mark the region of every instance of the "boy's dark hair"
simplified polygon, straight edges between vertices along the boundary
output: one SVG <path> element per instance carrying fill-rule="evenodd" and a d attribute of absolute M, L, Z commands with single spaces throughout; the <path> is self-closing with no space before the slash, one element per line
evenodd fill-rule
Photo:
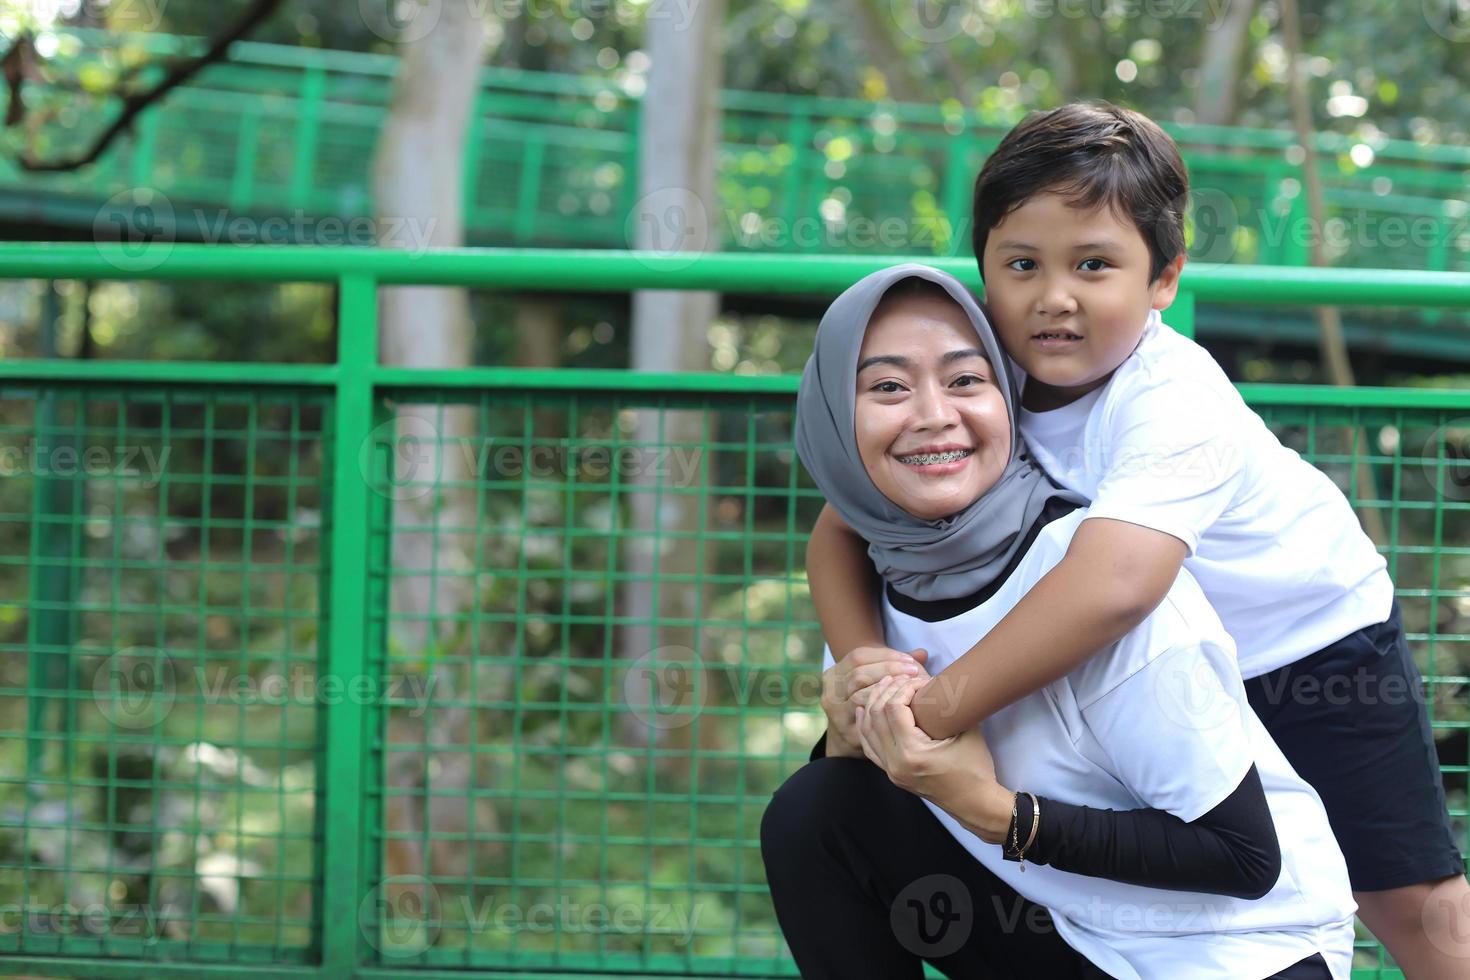
<path fill-rule="evenodd" d="M 1104 204 L 1135 224 L 1150 249 L 1150 282 L 1154 282 L 1167 264 L 1185 250 L 1183 217 L 1188 195 L 1188 173 L 1175 143 L 1157 124 L 1140 113 L 1102 101 L 1071 104 L 1029 116 L 1007 134 L 986 161 L 976 181 L 973 203 L 973 242 L 976 260 L 983 268 L 984 248 L 990 232 L 1012 211 L 1043 191 L 1059 193 L 1073 206 L 1090 210 Z"/>

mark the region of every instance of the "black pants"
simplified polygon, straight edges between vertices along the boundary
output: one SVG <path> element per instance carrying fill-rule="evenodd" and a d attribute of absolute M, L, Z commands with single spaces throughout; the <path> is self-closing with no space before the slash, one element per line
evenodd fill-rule
<path fill-rule="evenodd" d="M 896 787 L 882 770 L 865 759 L 820 758 L 798 769 L 774 794 L 760 824 L 762 855 L 778 921 L 802 977 L 808 980 L 920 980 L 926 960 L 950 978 L 1035 978 L 1089 980 L 1108 977 L 1063 941 L 1045 908 L 1024 899 L 976 860 L 931 813 L 921 799 Z M 1270 980 L 1331 980 L 1324 960 L 1315 955 L 1278 974 Z"/>

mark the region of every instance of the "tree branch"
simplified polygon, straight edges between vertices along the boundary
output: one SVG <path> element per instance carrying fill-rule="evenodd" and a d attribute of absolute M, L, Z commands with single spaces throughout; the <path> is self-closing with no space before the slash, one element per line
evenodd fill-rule
<path fill-rule="evenodd" d="M 275 13 L 285 0 L 252 0 L 249 7 L 229 30 L 211 42 L 210 47 L 199 57 L 178 63 L 152 89 L 122 96 L 123 110 L 116 120 L 97 138 L 87 150 L 74 156 L 57 160 L 39 160 L 27 153 L 21 155 L 17 161 L 20 167 L 30 172 L 55 172 L 76 170 L 97 160 L 116 138 L 129 129 L 137 116 L 209 65 L 223 60 L 230 45 L 246 35 Z"/>

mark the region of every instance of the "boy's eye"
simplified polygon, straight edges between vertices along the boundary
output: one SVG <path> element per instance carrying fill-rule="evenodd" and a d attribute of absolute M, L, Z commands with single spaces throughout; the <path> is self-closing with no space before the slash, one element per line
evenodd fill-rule
<path fill-rule="evenodd" d="M 1090 272 L 1098 272 L 1107 267 L 1108 263 L 1104 260 L 1100 258 L 1090 258 L 1083 261 L 1080 265 Z M 1096 263 L 1096 267 L 1091 266 Z"/>
<path fill-rule="evenodd" d="M 1008 263 L 1008 267 L 1020 272 L 1031 271 L 1035 264 L 1033 259 L 1027 258 L 1017 258 Z M 1018 268 L 1017 263 L 1029 263 L 1027 267 Z"/>

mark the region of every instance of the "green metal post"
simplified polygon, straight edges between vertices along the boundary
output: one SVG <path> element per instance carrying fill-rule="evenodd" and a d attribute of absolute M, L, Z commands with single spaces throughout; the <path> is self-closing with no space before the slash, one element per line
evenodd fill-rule
<path fill-rule="evenodd" d="M 27 771 L 33 779 L 42 772 L 46 747 L 45 731 L 49 728 L 61 730 L 67 721 L 62 701 L 68 697 L 68 670 L 71 644 L 70 621 L 70 527 L 78 485 L 76 473 L 58 474 L 50 463 L 63 457 L 57 450 L 68 447 L 74 460 L 78 456 L 74 438 L 59 433 L 58 392 L 46 391 L 37 396 L 34 454 L 39 466 L 32 473 L 34 522 L 32 529 L 28 632 L 28 664 L 29 690 Z M 43 358 L 56 358 L 56 322 L 60 312 L 55 283 L 47 281 L 43 294 L 41 332 Z"/>
<path fill-rule="evenodd" d="M 230 209 L 237 212 L 247 210 L 252 206 L 257 154 L 260 111 L 258 106 L 251 106 L 242 112 L 238 131 L 234 173 L 232 177 L 229 205 Z"/>
<path fill-rule="evenodd" d="M 334 411 L 329 587 L 330 623 L 326 660 L 329 675 L 349 689 L 365 674 L 369 488 L 359 462 L 359 450 L 370 437 L 373 420 L 373 369 L 377 356 L 377 282 L 369 275 L 350 273 L 340 278 L 338 375 Z M 318 717 L 326 729 L 325 834 L 323 849 L 322 963 L 327 976 L 350 977 L 357 966 L 363 938 L 359 925 L 359 905 L 364 894 L 361 841 L 366 830 L 362 823 L 367 711 L 360 698 L 349 698 L 319 710 Z"/>
<path fill-rule="evenodd" d="M 311 192 L 319 138 L 320 115 L 325 91 L 325 72 L 320 67 L 312 67 L 303 72 L 296 130 L 289 201 L 292 207 L 307 207 Z"/>

